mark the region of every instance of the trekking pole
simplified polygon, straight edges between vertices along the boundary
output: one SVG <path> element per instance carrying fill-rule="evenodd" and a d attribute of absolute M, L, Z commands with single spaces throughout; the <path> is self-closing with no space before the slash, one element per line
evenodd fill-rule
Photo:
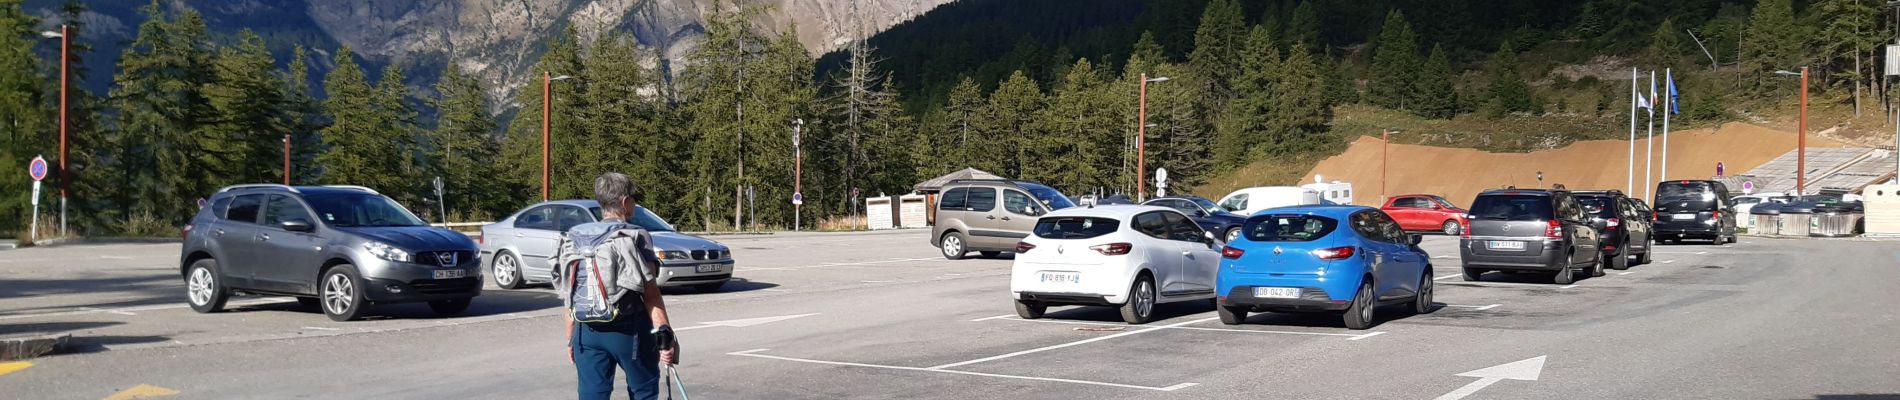
<path fill-rule="evenodd" d="M 676 386 L 680 395 L 680 400 L 690 400 L 683 382 L 680 378 L 675 364 L 669 364 L 667 367 L 669 374 L 668 380 L 670 385 Z M 669 399 L 671 399 L 672 390 L 669 390 Z"/>

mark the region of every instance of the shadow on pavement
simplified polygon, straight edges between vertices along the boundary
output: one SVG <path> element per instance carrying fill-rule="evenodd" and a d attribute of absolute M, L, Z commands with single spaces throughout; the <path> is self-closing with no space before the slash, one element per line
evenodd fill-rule
<path fill-rule="evenodd" d="M 1067 320 L 1118 323 L 1124 322 L 1121 316 L 1119 307 L 1097 306 L 1080 306 L 1059 310 L 1051 309 L 1045 313 L 1044 319 Z M 1210 301 L 1203 300 L 1156 304 L 1150 324 L 1166 321 L 1169 319 L 1214 311 Z"/>
<path fill-rule="evenodd" d="M 103 303 L 84 304 L 85 307 L 107 308 L 139 306 L 159 304 L 183 303 L 185 296 L 184 286 L 181 278 L 171 274 L 158 274 L 149 276 L 129 277 L 64 279 L 0 279 L 0 299 L 15 300 L 48 296 L 82 296 L 109 293 L 117 297 L 131 296 L 135 299 Z M 62 305 L 0 309 L 0 316 L 26 314 L 50 311 L 70 311 L 74 305 Z"/>
<path fill-rule="evenodd" d="M 70 354 L 106 351 L 113 346 L 133 344 L 154 343 L 170 341 L 171 337 L 163 336 L 118 336 L 114 335 L 100 336 L 88 336 L 75 334 L 60 353 Z"/>
<path fill-rule="evenodd" d="M 732 278 L 718 289 L 715 293 L 725 293 L 744 292 L 775 288 L 781 286 L 773 283 L 756 281 L 743 278 Z M 663 295 L 681 295 L 708 294 L 708 292 L 703 292 L 690 287 L 667 287 L 662 289 Z"/>
<path fill-rule="evenodd" d="M 38 323 L 4 324 L 0 324 L 0 336 L 17 335 L 27 335 L 63 333 L 125 324 L 121 322 L 101 321 L 103 322 L 60 322 Z"/>

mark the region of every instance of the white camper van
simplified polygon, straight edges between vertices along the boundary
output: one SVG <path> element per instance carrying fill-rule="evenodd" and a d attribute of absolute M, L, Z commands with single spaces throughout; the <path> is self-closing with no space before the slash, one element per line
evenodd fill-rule
<path fill-rule="evenodd" d="M 1326 203 L 1331 204 L 1349 205 L 1354 204 L 1353 197 L 1353 185 L 1348 182 L 1339 181 L 1325 182 L 1321 176 L 1315 175 L 1314 183 L 1302 185 L 1302 187 L 1319 192 L 1321 197 Z"/>
<path fill-rule="evenodd" d="M 1246 188 L 1234 191 L 1221 199 L 1218 204 L 1222 208 L 1230 212 L 1245 216 L 1249 216 L 1256 212 L 1271 208 L 1304 205 L 1322 204 L 1323 199 L 1319 191 L 1302 187 L 1282 186 Z"/>

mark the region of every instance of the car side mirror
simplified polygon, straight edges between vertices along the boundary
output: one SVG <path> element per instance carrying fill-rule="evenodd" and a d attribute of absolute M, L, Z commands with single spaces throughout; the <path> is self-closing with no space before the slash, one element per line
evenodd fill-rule
<path fill-rule="evenodd" d="M 1408 234 L 1408 241 L 1410 245 L 1415 246 L 1421 244 L 1422 240 L 1422 235 L 1414 234 Z"/>
<path fill-rule="evenodd" d="M 313 227 L 310 222 L 302 219 L 292 219 L 281 221 L 279 224 L 281 228 L 287 231 L 298 232 L 309 232 L 313 230 Z"/>
<path fill-rule="evenodd" d="M 1204 243 L 1208 244 L 1211 247 L 1216 245 L 1220 242 L 1213 232 L 1208 232 L 1204 231 L 1202 236 L 1204 240 Z"/>

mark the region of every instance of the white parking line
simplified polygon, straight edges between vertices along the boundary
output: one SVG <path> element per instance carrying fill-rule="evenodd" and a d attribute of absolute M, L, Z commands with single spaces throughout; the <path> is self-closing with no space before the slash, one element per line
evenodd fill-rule
<path fill-rule="evenodd" d="M 1451 274 L 1453 275 L 1449 275 L 1441 276 L 1433 278 L 1434 281 L 1447 279 L 1455 277 L 1461 276 L 1461 274 Z"/>
<path fill-rule="evenodd" d="M 129 311 L 108 309 L 104 309 L 89 307 L 81 307 L 80 310 L 99 312 L 115 314 L 119 315 L 136 316 L 137 314 Z"/>
<path fill-rule="evenodd" d="M 1063 348 L 1143 333 L 1155 331 L 1167 328 L 1187 325 L 1214 320 L 1219 317 L 1207 318 L 1154 327 L 1102 336 L 1061 344 L 1042 347 L 995 356 L 960 362 L 941 365 L 925 368 L 931 370 L 937 370 L 1009 358 L 1018 356 Z"/>
<path fill-rule="evenodd" d="M 1183 383 L 1165 387 L 1154 387 L 1081 380 L 998 374 L 951 370 L 859 363 L 829 361 L 756 354 L 770 349 L 756 349 L 726 354 L 731 355 L 818 364 L 895 370 L 944 373 L 1000 378 L 1081 384 L 1089 385 L 1158 391 L 1173 391 L 1197 385 L 1197 383 Z"/>
<path fill-rule="evenodd" d="M 1629 271 L 1625 272 L 1621 272 L 1617 273 L 1619 275 L 1629 275 L 1637 272 L 1635 271 Z"/>
<path fill-rule="evenodd" d="M 1386 332 L 1380 331 L 1378 332 L 1373 332 L 1349 338 L 1347 340 L 1355 341 L 1364 339 L 1383 334 Z"/>
<path fill-rule="evenodd" d="M 1578 287 L 1580 285 L 1574 284 L 1570 284 L 1572 285 L 1560 286 L 1559 289 L 1566 289 Z"/>
<path fill-rule="evenodd" d="M 1004 318 L 1015 317 L 1015 314 L 1004 314 L 1006 315 L 1001 315 L 989 317 L 974 319 L 970 320 L 970 322 L 978 322 L 996 319 L 1000 319 Z"/>
<path fill-rule="evenodd" d="M 1482 306 L 1468 305 L 1458 305 L 1446 304 L 1446 307 L 1450 307 L 1469 308 L 1480 311 L 1492 309 L 1501 306 L 1501 304 L 1491 304 Z"/>
<path fill-rule="evenodd" d="M 1433 259 L 1451 259 L 1456 257 L 1450 256 L 1434 256 Z"/>
<path fill-rule="evenodd" d="M 1662 261 L 1662 263 L 1667 264 L 1673 263 L 1677 260 L 1666 260 Z"/>
<path fill-rule="evenodd" d="M 310 326 L 306 326 L 301 329 L 315 330 L 330 331 L 339 331 L 339 328 L 319 327 Z"/>

